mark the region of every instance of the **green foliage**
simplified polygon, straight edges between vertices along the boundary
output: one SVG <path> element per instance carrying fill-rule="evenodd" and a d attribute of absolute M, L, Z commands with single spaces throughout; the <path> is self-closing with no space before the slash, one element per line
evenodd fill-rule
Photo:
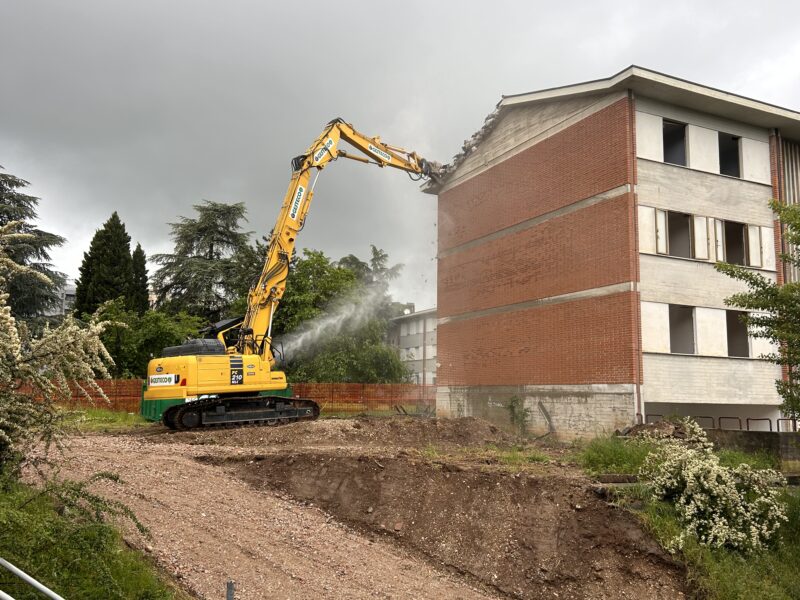
<path fill-rule="evenodd" d="M 689 540 L 713 548 L 726 548 L 746 552 L 760 551 L 772 543 L 781 526 L 786 520 L 785 507 L 779 500 L 780 489 L 786 482 L 780 474 L 770 469 L 756 470 L 745 463 L 733 468 L 722 466 L 704 430 L 688 417 L 678 422 L 684 437 L 678 438 L 654 431 L 648 436 L 656 448 L 646 457 L 639 474 L 641 479 L 649 483 L 653 501 L 665 500 L 674 504 L 683 530 L 669 545 L 670 549 L 682 549 Z"/>
<path fill-rule="evenodd" d="M 154 570 L 141 556 L 125 547 L 118 533 L 108 525 L 82 514 L 72 506 L 68 498 L 57 499 L 17 483 L 5 481 L 0 484 L 0 555 L 66 598 L 140 599 L 147 600 L 181 598 L 186 596 L 175 591 L 159 579 Z M 43 596 L 22 582 L 2 585 L 4 590 L 18 600 L 32 600 Z M 4 574 L 3 581 L 19 581 Z"/>
<path fill-rule="evenodd" d="M 713 549 L 689 539 L 680 553 L 687 566 L 689 580 L 697 596 L 711 600 L 749 600 L 754 598 L 772 600 L 787 600 L 800 598 L 800 578 L 796 577 L 800 568 L 800 498 L 796 494 L 785 493 L 781 500 L 787 505 L 788 522 L 783 526 L 773 547 L 745 555 L 730 549 Z M 664 547 L 680 533 L 681 525 L 676 508 L 671 503 L 647 501 L 639 514 L 647 527 Z"/>
<path fill-rule="evenodd" d="M 127 294 L 128 304 L 129 308 L 141 316 L 148 310 L 150 305 L 149 298 L 148 275 L 146 264 L 146 256 L 140 244 L 138 243 L 132 255 L 132 276 L 131 287 Z"/>
<path fill-rule="evenodd" d="M 153 255 L 153 261 L 162 266 L 152 276 L 158 307 L 170 313 L 186 312 L 212 322 L 220 320 L 245 285 L 252 283 L 240 270 L 246 261 L 242 256 L 235 258 L 238 253 L 247 252 L 248 233 L 241 231 L 240 221 L 246 221 L 246 210 L 243 203 L 229 204 L 207 201 L 193 206 L 197 214 L 196 218 L 180 217 L 180 222 L 171 224 L 174 253 Z"/>
<path fill-rule="evenodd" d="M 291 260 L 286 292 L 274 317 L 273 328 L 276 336 L 294 331 L 303 324 L 323 315 L 334 300 L 344 298 L 359 286 L 356 274 L 347 268 L 338 265 L 319 250 L 304 249 L 301 257 L 295 255 Z"/>
<path fill-rule="evenodd" d="M 750 453 L 736 450 L 724 449 L 715 450 L 715 452 L 719 458 L 720 465 L 731 468 L 735 468 L 742 464 L 746 464 L 755 469 L 779 469 L 779 460 L 773 455 L 765 451 L 761 451 Z"/>
<path fill-rule="evenodd" d="M 514 447 L 507 450 L 497 450 L 496 454 L 501 463 L 511 466 L 522 466 L 535 463 L 549 462 L 549 457 L 540 451 L 532 448 L 526 448 Z"/>
<path fill-rule="evenodd" d="M 324 338 L 309 353 L 303 353 L 287 364 L 286 373 L 293 381 L 316 382 L 400 383 L 408 380 L 408 372 L 395 349 L 385 342 L 385 322 L 373 320 L 353 332 L 337 332 Z"/>
<path fill-rule="evenodd" d="M 638 473 L 646 457 L 654 448 L 653 444 L 640 438 L 624 438 L 616 436 L 595 438 L 588 442 L 580 451 L 578 459 L 582 467 L 592 475 L 605 474 L 627 474 L 634 475 Z"/>
<path fill-rule="evenodd" d="M 151 425 L 148 421 L 138 414 L 122 412 L 98 407 L 90 407 L 67 412 L 64 419 L 64 428 L 69 429 L 74 429 L 80 432 L 89 432 L 98 431 L 107 432 L 124 430 Z"/>
<path fill-rule="evenodd" d="M 130 238 L 123 223 L 115 210 L 111 216 L 95 234 L 90 244 L 89 250 L 85 253 L 80 269 L 80 275 L 76 285 L 75 315 L 92 315 L 103 303 L 127 294 L 133 289 L 133 279 L 132 260 L 130 248 Z"/>
<path fill-rule="evenodd" d="M 46 328 L 37 336 L 32 336 L 29 327 L 17 322 L 7 304 L 7 286 L 17 278 L 33 272 L 31 268 L 17 263 L 8 256 L 9 249 L 17 242 L 29 239 L 34 235 L 23 231 L 20 222 L 12 222 L 0 228 L 0 473 L 18 472 L 31 447 L 38 444 L 43 447 L 45 456 L 50 445 L 59 441 L 61 430 L 57 404 L 72 396 L 69 382 L 88 398 L 88 387 L 103 395 L 94 381 L 95 375 L 108 376 L 107 363 L 111 361 L 99 338 L 107 324 L 93 317 L 84 327 L 68 315 L 55 329 Z M 36 277 L 46 281 L 45 275 L 36 272 Z"/>
<path fill-rule="evenodd" d="M 57 307 L 61 301 L 59 290 L 67 282 L 64 274 L 55 271 L 50 261 L 52 249 L 59 247 L 66 241 L 63 237 L 37 229 L 33 223 L 37 218 L 37 209 L 39 198 L 25 194 L 21 190 L 30 184 L 26 181 L 9 174 L 0 172 L 0 228 L 14 222 L 19 223 L 17 231 L 26 235 L 9 242 L 5 251 L 8 257 L 17 264 L 28 267 L 29 271 L 18 273 L 14 279 L 8 282 L 8 291 L 10 295 L 8 303 L 14 316 L 21 319 L 31 319 Z"/>
<path fill-rule="evenodd" d="M 106 304 L 100 309 L 99 316 L 108 321 L 114 321 L 113 325 L 108 326 L 102 336 L 103 341 L 114 361 L 112 372 L 116 378 L 137 377 L 145 377 L 149 359 L 160 355 L 164 347 L 178 345 L 192 337 L 197 337 L 204 320 L 182 312 L 174 314 L 150 310 L 141 315 L 125 308 L 123 299 L 119 298 Z"/>
<path fill-rule="evenodd" d="M 521 435 L 525 435 L 527 431 L 527 424 L 530 414 L 530 409 L 524 406 L 524 400 L 515 395 L 509 399 L 509 403 L 506 407 L 509 413 L 509 418 L 512 425 L 518 430 Z"/>
<path fill-rule="evenodd" d="M 792 282 L 780 286 L 759 273 L 742 266 L 718 262 L 717 270 L 746 284 L 748 291 L 735 294 L 725 300 L 726 304 L 748 311 L 743 320 L 752 336 L 768 339 L 778 345 L 778 352 L 763 357 L 787 369 L 788 381 L 776 380 L 776 387 L 783 400 L 782 410 L 787 416 L 800 417 L 800 282 Z M 784 237 L 790 248 L 797 248 L 800 243 L 800 205 L 785 205 L 773 200 L 770 205 L 785 226 Z M 800 252 L 795 250 L 781 255 L 782 262 L 800 268 Z"/>
<path fill-rule="evenodd" d="M 370 264 L 351 256 L 335 263 L 320 251 L 305 249 L 301 257 L 293 257 L 287 284 L 287 290 L 276 313 L 273 326 L 276 337 L 287 340 L 308 335 L 310 342 L 302 344 L 287 344 L 285 369 L 289 377 L 295 381 L 381 383 L 404 382 L 408 380 L 408 372 L 396 349 L 386 343 L 388 318 L 395 313 L 388 291 L 388 278 L 396 276 L 401 266 L 387 267 L 388 255 L 373 246 Z"/>

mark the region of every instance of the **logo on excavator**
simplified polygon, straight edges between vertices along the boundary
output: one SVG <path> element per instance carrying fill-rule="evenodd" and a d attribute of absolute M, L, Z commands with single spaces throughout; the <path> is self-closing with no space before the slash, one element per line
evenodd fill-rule
<path fill-rule="evenodd" d="M 387 162 L 391 162 L 392 156 L 388 153 L 378 148 L 372 144 L 368 144 L 368 148 L 370 152 L 382 158 Z"/>
<path fill-rule="evenodd" d="M 161 375 L 153 375 L 149 376 L 148 381 L 148 386 L 152 387 L 152 386 L 175 385 L 179 382 L 180 376 L 176 374 L 163 374 Z"/>
<path fill-rule="evenodd" d="M 319 162 L 329 151 L 332 146 L 333 148 L 334 142 L 332 138 L 328 138 L 320 149 L 314 154 L 313 158 L 313 162 Z"/>
<path fill-rule="evenodd" d="M 295 197 L 294 197 L 290 211 L 290 217 L 296 220 L 298 211 L 303 197 L 306 189 L 302 186 L 298 186 L 298 188 Z"/>

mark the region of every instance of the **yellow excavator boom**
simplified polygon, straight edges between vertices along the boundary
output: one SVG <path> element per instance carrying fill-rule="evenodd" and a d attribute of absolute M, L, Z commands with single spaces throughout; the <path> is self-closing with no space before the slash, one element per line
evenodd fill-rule
<path fill-rule="evenodd" d="M 292 160 L 292 176 L 275 225 L 269 236 L 264 266 L 258 279 L 249 291 L 247 312 L 244 317 L 215 325 L 209 329 L 217 338 L 192 340 L 180 346 L 165 348 L 161 357 L 151 360 L 148 366 L 148 378 L 143 394 L 141 413 L 148 419 L 159 420 L 172 429 L 189 429 L 202 426 L 250 423 L 277 424 L 318 417 L 321 408 L 311 400 L 293 397 L 282 372 L 274 369 L 276 361 L 272 351 L 272 325 L 275 313 L 286 289 L 291 259 L 298 233 L 302 230 L 312 200 L 319 173 L 332 161 L 342 158 L 406 171 L 413 179 L 436 177 L 441 167 L 422 158 L 416 154 L 360 133 L 342 119 L 335 119 L 328 124 L 322 133 L 305 152 Z M 339 146 L 344 140 L 358 152 L 353 154 Z"/>
<path fill-rule="evenodd" d="M 439 166 L 420 157 L 415 153 L 382 142 L 379 137 L 369 137 L 359 132 L 341 119 L 335 119 L 329 123 L 322 133 L 305 152 L 292 160 L 292 176 L 278 218 L 269 238 L 265 263 L 261 275 L 249 292 L 248 309 L 241 327 L 238 342 L 231 350 L 235 352 L 257 354 L 274 366 L 275 362 L 271 349 L 272 323 L 278 304 L 284 293 L 291 258 L 298 234 L 302 228 L 311 203 L 319 174 L 329 163 L 341 157 L 405 171 L 420 179 L 435 176 Z M 345 141 L 363 154 L 350 154 L 340 146 L 341 141 Z"/>

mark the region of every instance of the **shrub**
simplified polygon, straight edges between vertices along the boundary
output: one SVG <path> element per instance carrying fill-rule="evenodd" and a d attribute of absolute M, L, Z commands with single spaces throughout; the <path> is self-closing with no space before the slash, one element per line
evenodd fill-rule
<path fill-rule="evenodd" d="M 650 483 L 653 500 L 666 500 L 674 504 L 683 530 L 669 543 L 670 549 L 683 548 L 689 536 L 695 537 L 700 544 L 716 548 L 726 547 L 744 551 L 758 550 L 770 542 L 783 522 L 787 521 L 785 505 L 780 500 L 781 486 L 786 484 L 784 478 L 772 469 L 754 470 L 749 464 L 741 464 L 734 468 L 722 466 L 703 430 L 690 419 L 684 419 L 682 424 L 686 433 L 685 438 L 649 436 L 656 449 L 646 457 L 639 475 Z"/>
<path fill-rule="evenodd" d="M 646 438 L 625 438 L 615 436 L 592 438 L 580 452 L 579 461 L 585 470 L 594 475 L 611 473 L 616 474 L 637 474 L 646 457 L 654 449 L 654 445 Z"/>

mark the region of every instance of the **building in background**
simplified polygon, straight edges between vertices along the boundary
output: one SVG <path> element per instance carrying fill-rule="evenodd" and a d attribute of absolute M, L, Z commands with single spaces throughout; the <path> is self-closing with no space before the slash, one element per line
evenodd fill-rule
<path fill-rule="evenodd" d="M 800 131 L 800 113 L 633 66 L 607 79 L 501 98 L 497 108 L 451 163 L 445 180 L 428 184 L 426 191 L 438 194 L 438 415 L 478 415 L 507 422 L 509 398 L 523 397 L 533 429 L 569 436 L 590 435 L 626 426 L 650 415 L 693 415 L 719 423 L 719 417 L 775 419 L 780 416 L 774 381 L 782 376 L 780 368 L 758 358 L 773 348 L 763 340 L 750 338 L 737 316 L 723 301 L 744 286 L 714 270 L 716 260 L 743 264 L 771 280 L 783 282 L 787 274 L 775 263 L 782 236 L 767 201 L 774 198 L 797 203 L 800 190 Z"/>
<path fill-rule="evenodd" d="M 435 308 L 414 312 L 412 307 L 411 312 L 391 319 L 388 337 L 388 342 L 398 348 L 401 360 L 405 363 L 411 374 L 412 382 L 419 384 L 432 385 L 437 383 L 437 314 Z"/>
<path fill-rule="evenodd" d="M 67 282 L 59 291 L 60 299 L 60 303 L 50 310 L 46 312 L 44 316 L 62 316 L 72 312 L 75 303 L 76 295 L 76 287 L 74 282 Z"/>

